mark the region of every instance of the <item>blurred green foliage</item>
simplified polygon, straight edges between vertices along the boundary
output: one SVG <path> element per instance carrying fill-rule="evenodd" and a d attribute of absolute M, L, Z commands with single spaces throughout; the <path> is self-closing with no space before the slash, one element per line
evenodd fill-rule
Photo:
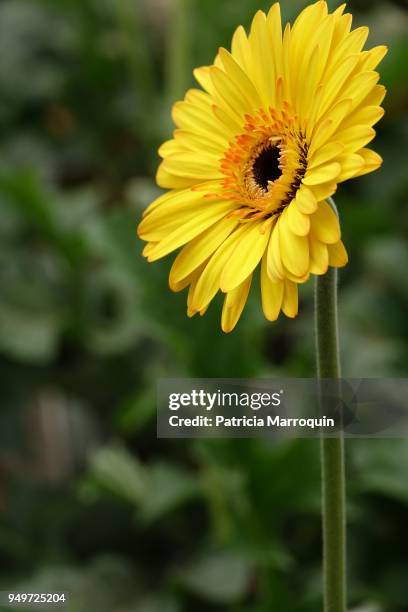
<path fill-rule="evenodd" d="M 262 440 L 157 441 L 155 431 L 155 378 L 162 376 L 235 377 L 314 376 L 312 284 L 301 288 L 301 314 L 295 322 L 283 319 L 272 325 L 263 321 L 257 295 L 253 295 L 236 332 L 226 337 L 219 329 L 219 302 L 202 318 L 190 320 L 185 316 L 185 295 L 171 294 L 167 287 L 168 261 L 147 265 L 134 231 L 142 210 L 159 192 L 154 183 L 158 144 L 170 135 L 169 105 L 192 83 L 191 68 L 211 62 L 219 45 L 226 45 L 239 22 L 248 25 L 255 10 L 270 5 L 265 0 L 4 0 L 0 1 L 0 375 L 2 394 L 0 431 L 0 590 L 69 591 L 68 612 L 213 612 L 314 612 L 320 608 L 320 494 L 318 444 L 310 439 L 273 443 Z M 407 104 L 407 14 L 405 1 L 355 0 L 349 4 L 357 22 L 371 25 L 370 43 L 388 43 L 390 50 L 382 68 L 382 81 L 390 88 L 375 147 L 386 160 L 380 172 L 341 187 L 336 197 L 351 262 L 341 275 L 340 307 L 344 374 L 356 376 L 404 376 L 407 372 L 408 224 L 406 155 L 408 135 Z M 404 440 L 354 440 L 348 443 L 350 594 L 356 612 L 402 612 L 408 609 L 407 557 L 408 445 Z M 307 2 L 283 2 L 285 17 L 292 18 Z"/>

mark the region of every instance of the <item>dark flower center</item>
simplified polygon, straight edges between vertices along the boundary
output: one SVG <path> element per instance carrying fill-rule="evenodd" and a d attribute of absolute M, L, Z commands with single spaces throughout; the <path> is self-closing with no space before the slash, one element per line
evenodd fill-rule
<path fill-rule="evenodd" d="M 255 160 L 252 171 L 254 179 L 259 186 L 265 191 L 267 191 L 269 181 L 274 181 L 280 177 L 282 173 L 279 167 L 280 150 L 278 146 L 273 145 L 264 148 Z"/>

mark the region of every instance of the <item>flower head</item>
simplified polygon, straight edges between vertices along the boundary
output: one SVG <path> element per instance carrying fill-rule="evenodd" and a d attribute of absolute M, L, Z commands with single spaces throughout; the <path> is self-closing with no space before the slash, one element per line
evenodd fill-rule
<path fill-rule="evenodd" d="M 266 319 L 275 320 L 281 311 L 293 318 L 298 312 L 298 284 L 306 282 L 311 274 L 324 274 L 329 266 L 340 267 L 347 263 L 347 254 L 342 242 L 338 218 L 327 200 L 336 190 L 338 183 L 373 171 L 381 165 L 381 157 L 365 146 L 376 136 L 372 126 L 383 116 L 382 101 L 386 92 L 374 70 L 387 51 L 385 46 L 363 51 L 369 28 L 351 29 L 352 16 L 344 12 L 345 4 L 329 15 L 326 2 L 320 1 L 303 10 L 292 26 L 288 24 L 282 33 L 279 3 L 274 4 L 267 15 L 260 11 L 254 17 L 249 34 L 240 26 L 233 36 L 231 52 L 220 48 L 213 65 L 196 69 L 194 74 L 202 89 L 192 89 L 172 109 L 176 127 L 172 139 L 161 146 L 159 153 L 163 159 L 157 173 L 157 183 L 168 191 L 151 204 L 139 226 L 139 236 L 148 243 L 143 252 L 149 261 L 154 261 L 181 247 L 170 272 L 170 288 L 176 292 L 188 286 L 188 315 L 203 314 L 219 289 L 225 293 L 221 327 L 227 332 L 234 328 L 245 305 L 255 270 L 260 264 L 262 306 Z"/>

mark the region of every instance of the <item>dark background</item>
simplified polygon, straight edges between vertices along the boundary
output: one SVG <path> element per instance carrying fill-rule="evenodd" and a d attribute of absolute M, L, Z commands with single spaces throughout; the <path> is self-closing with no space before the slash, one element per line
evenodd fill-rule
<path fill-rule="evenodd" d="M 256 289 L 234 334 L 220 332 L 220 303 L 214 303 L 204 318 L 187 319 L 184 294 L 171 294 L 166 283 L 171 258 L 149 266 L 140 255 L 142 245 L 134 232 L 142 211 L 159 192 L 154 183 L 158 145 L 171 134 L 169 106 L 192 82 L 190 76 L 193 66 L 211 63 L 219 45 L 228 45 L 235 26 L 249 23 L 257 8 L 269 8 L 268 1 L 242 0 L 2 0 L 0 12 L 0 590 L 69 591 L 69 612 L 314 612 L 321 609 L 319 448 L 316 440 L 297 440 L 275 443 L 263 440 L 157 441 L 155 431 L 155 381 L 160 376 L 233 377 L 314 376 L 312 282 L 301 288 L 301 311 L 296 321 L 281 318 L 274 325 L 263 320 Z M 346 376 L 406 376 L 408 352 L 407 139 L 407 14 L 405 2 L 356 0 L 349 3 L 357 24 L 371 25 L 370 44 L 389 44 L 389 54 L 381 66 L 382 81 L 387 87 L 386 110 L 374 147 L 386 160 L 380 171 L 341 186 L 336 197 L 351 263 L 341 272 L 340 313 L 343 371 Z M 350 440 L 347 445 L 350 604 L 361 612 L 402 612 L 408 610 L 408 440 Z M 283 2 L 284 17 L 292 19 L 307 2 Z"/>

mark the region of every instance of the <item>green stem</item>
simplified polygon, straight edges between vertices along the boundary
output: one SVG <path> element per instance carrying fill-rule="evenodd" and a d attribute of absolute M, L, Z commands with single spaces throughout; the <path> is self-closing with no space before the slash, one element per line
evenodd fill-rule
<path fill-rule="evenodd" d="M 171 7 L 166 55 L 166 94 L 168 103 L 173 103 L 184 95 L 189 83 L 191 67 L 189 62 L 190 44 L 189 32 L 190 28 L 189 16 L 190 0 L 173 0 Z"/>
<path fill-rule="evenodd" d="M 337 437 L 329 438 L 321 436 L 322 498 L 323 541 L 324 612 L 346 612 L 346 534 L 344 440 L 341 432 Z M 340 368 L 337 311 L 337 269 L 330 268 L 325 275 L 316 277 L 315 296 L 315 314 L 317 365 L 319 378 L 339 379 L 341 375 Z"/>

